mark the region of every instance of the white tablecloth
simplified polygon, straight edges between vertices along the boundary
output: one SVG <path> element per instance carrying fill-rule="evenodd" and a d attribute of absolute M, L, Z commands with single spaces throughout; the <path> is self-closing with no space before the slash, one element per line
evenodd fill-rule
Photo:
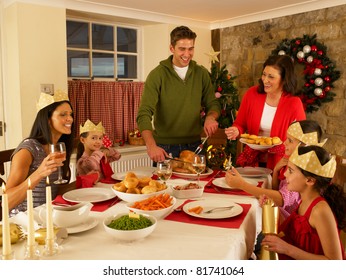
<path fill-rule="evenodd" d="M 125 206 L 125 202 L 120 202 L 103 212 L 91 212 L 90 216 L 98 220 L 98 225 L 87 231 L 71 234 L 62 243 L 62 252 L 50 258 L 60 260 L 94 260 L 105 259 L 114 260 L 118 259 L 123 260 L 131 259 L 148 260 L 179 260 L 184 259 L 188 260 L 209 259 L 232 259 L 236 260 L 243 259 L 248 259 L 251 255 L 257 234 L 261 229 L 261 208 L 259 207 L 257 199 L 251 196 L 245 196 L 205 193 L 201 199 L 215 198 L 226 199 L 239 203 L 251 204 L 251 207 L 239 229 L 231 229 L 199 225 L 166 220 L 159 220 L 155 231 L 149 236 L 144 239 L 131 242 L 127 242 L 116 240 L 105 232 L 102 221 L 107 217 L 120 212 L 128 212 Z M 13 246 L 15 253 L 16 259 L 23 259 L 24 255 L 24 247 L 26 242 L 23 241 Z M 176 205 L 178 206 L 185 201 L 178 199 Z M 44 246 L 39 246 L 42 251 Z"/>

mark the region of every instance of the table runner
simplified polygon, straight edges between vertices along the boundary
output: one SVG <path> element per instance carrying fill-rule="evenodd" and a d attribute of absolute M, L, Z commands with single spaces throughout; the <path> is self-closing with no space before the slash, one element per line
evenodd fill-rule
<path fill-rule="evenodd" d="M 91 203 L 93 204 L 93 207 L 91 209 L 91 211 L 102 212 L 121 201 L 118 197 L 114 197 L 114 198 L 104 201 L 95 203 Z M 58 195 L 54 200 L 52 203 L 54 206 L 54 204 L 59 205 L 57 204 L 74 205 L 78 203 L 76 203 L 67 201 L 61 196 L 63 195 Z"/>
<path fill-rule="evenodd" d="M 243 212 L 239 215 L 234 217 L 222 219 L 207 219 L 194 217 L 187 214 L 183 211 L 178 212 L 174 211 L 165 218 L 165 220 L 169 220 L 178 222 L 201 225 L 218 227 L 225 228 L 229 228 L 238 229 L 241 225 L 243 221 L 251 207 L 251 204 L 241 204 L 237 203 L 243 208 Z M 194 200 L 188 200 L 183 203 L 185 204 L 192 201 Z"/>

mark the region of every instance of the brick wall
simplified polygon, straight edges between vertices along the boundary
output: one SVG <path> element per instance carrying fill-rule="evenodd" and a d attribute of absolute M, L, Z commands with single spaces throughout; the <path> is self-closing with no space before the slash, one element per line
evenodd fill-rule
<path fill-rule="evenodd" d="M 327 46 L 327 55 L 331 60 L 336 62 L 337 70 L 341 70 L 341 77 L 334 84 L 335 88 L 333 90 L 336 94 L 334 101 L 329 103 L 325 103 L 317 112 L 307 114 L 307 118 L 315 120 L 320 124 L 325 133 L 325 137 L 329 139 L 325 147 L 332 153 L 345 156 L 346 152 L 346 36 L 346 5 L 342 5 L 331 8 L 325 9 L 257 22 L 233 27 L 229 27 L 212 31 L 214 49 L 218 49 L 216 45 L 218 45 L 221 52 L 220 65 L 226 64 L 228 69 L 232 75 L 238 76 L 237 83 L 241 97 L 249 86 L 255 85 L 260 77 L 263 63 L 266 59 L 282 40 L 286 38 L 291 39 L 298 37 L 303 37 L 304 34 L 310 35 L 317 34 L 317 40 Z M 220 34 L 219 41 L 215 38 L 215 34 Z M 301 85 L 304 81 L 303 76 L 300 80 Z M 297 69 L 297 73 L 303 69 Z"/>

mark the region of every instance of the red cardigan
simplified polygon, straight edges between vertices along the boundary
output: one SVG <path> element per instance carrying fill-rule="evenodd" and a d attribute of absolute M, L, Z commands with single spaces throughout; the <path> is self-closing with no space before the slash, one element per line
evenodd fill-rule
<path fill-rule="evenodd" d="M 260 123 L 262 116 L 266 98 L 266 94 L 261 94 L 257 92 L 258 86 L 252 86 L 245 94 L 243 98 L 235 121 L 232 125 L 239 129 L 240 134 L 246 132 L 250 134 L 258 135 L 259 131 Z M 296 96 L 293 96 L 288 93 L 284 92 L 281 97 L 273 120 L 270 136 L 272 137 L 277 136 L 283 141 L 285 141 L 288 127 L 292 122 L 306 119 L 304 108 L 300 98 Z M 277 162 L 282 157 L 282 153 L 268 153 L 267 168 L 273 169 Z M 279 150 L 285 151 L 283 145 Z M 250 149 L 247 145 L 246 149 Z"/>

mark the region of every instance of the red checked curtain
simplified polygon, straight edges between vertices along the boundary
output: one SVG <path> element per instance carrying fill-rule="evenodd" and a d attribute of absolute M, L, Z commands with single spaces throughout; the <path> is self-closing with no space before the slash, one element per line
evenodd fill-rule
<path fill-rule="evenodd" d="M 74 110 L 75 134 L 76 138 L 79 137 L 79 127 L 88 119 L 97 124 L 101 120 L 108 136 L 112 141 L 121 140 L 127 141 L 127 132 L 136 129 L 136 118 L 139 105 L 144 86 L 144 82 L 109 82 L 101 81 L 79 80 L 68 81 L 68 92 L 70 101 Z"/>

